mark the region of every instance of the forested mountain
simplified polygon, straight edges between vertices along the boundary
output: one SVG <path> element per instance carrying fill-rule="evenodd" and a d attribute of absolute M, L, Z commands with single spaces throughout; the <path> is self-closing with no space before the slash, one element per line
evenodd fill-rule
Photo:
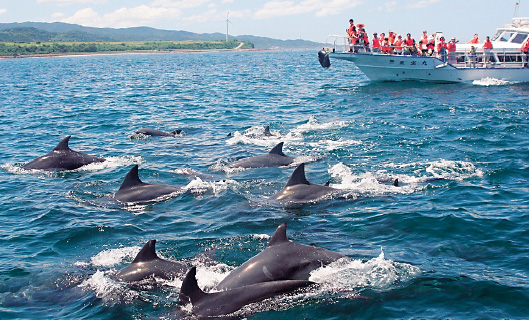
<path fill-rule="evenodd" d="M 225 40 L 225 34 L 220 33 L 200 34 L 184 31 L 163 30 L 147 27 L 138 27 L 114 29 L 115 28 L 103 28 L 85 27 L 80 25 L 57 22 L 52 23 L 30 22 L 24 22 L 22 23 L 0 23 L 0 41 L 7 42 L 21 41 L 26 42 L 51 41 L 86 42 L 101 41 L 112 41 L 117 42 L 140 41 L 183 41 L 187 40 L 204 41 Z M 240 41 L 245 41 L 253 43 L 256 49 L 269 49 L 273 48 L 286 49 L 297 49 L 301 48 L 314 49 L 320 48 L 321 44 L 315 42 L 302 40 L 281 40 L 263 37 L 259 37 L 248 35 L 231 36 Z"/>

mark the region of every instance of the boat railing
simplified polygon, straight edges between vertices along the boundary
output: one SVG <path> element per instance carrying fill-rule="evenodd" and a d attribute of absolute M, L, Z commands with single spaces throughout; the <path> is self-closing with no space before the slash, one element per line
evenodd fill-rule
<path fill-rule="evenodd" d="M 432 53 L 431 56 L 436 57 L 445 62 L 458 68 L 482 68 L 486 67 L 503 68 L 523 68 L 528 65 L 527 56 L 520 49 L 495 49 L 489 54 L 480 49 L 476 52 L 466 48 L 465 50 L 442 54 Z M 328 35 L 326 43 L 326 50 L 335 53 L 361 53 L 368 52 L 371 54 L 395 54 L 413 56 L 420 56 L 417 52 L 407 53 L 405 47 L 402 53 L 397 53 L 394 46 L 390 47 L 388 52 L 379 51 L 375 52 L 367 46 L 360 44 L 354 45 L 350 43 L 348 36 L 334 35 Z"/>
<path fill-rule="evenodd" d="M 455 67 L 462 68 L 482 68 L 486 67 L 501 68 L 524 68 L 527 64 L 527 58 L 526 54 L 519 50 L 507 49 L 494 49 L 489 53 L 487 53 L 482 50 L 476 52 L 471 50 L 457 51 L 453 55 L 448 54 L 443 60 Z"/>

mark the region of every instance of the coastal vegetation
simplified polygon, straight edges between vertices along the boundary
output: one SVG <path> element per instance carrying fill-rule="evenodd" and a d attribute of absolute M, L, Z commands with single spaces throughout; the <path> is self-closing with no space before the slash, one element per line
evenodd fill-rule
<path fill-rule="evenodd" d="M 47 54 L 89 53 L 151 51 L 197 50 L 207 50 L 230 49 L 240 48 L 241 49 L 249 49 L 253 48 L 253 44 L 249 43 L 244 43 L 240 46 L 241 42 L 236 40 L 228 41 L 146 41 L 124 42 L 43 42 L 39 41 L 33 42 L 0 42 L 0 56 L 17 56 Z"/>

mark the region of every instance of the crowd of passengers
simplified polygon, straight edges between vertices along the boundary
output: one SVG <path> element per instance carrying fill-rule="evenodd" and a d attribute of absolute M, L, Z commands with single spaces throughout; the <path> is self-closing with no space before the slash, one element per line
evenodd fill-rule
<path fill-rule="evenodd" d="M 446 61 L 455 62 L 455 56 L 457 39 L 453 37 L 447 42 L 443 36 L 436 40 L 436 32 L 428 37 L 427 31 L 423 31 L 421 38 L 417 41 L 412 37 L 410 33 L 407 33 L 405 38 L 398 34 L 390 30 L 387 35 L 385 33 L 377 34 L 375 32 L 370 40 L 363 24 L 354 25 L 354 19 L 349 19 L 350 27 L 346 29 L 349 39 L 350 51 L 355 52 L 361 51 L 387 54 L 391 54 L 421 56 L 436 56 Z M 479 43 L 479 39 L 476 33 L 473 38 L 468 42 L 472 44 L 469 55 L 476 55 L 476 48 Z M 492 49 L 492 43 L 487 35 L 482 47 L 487 57 Z"/>

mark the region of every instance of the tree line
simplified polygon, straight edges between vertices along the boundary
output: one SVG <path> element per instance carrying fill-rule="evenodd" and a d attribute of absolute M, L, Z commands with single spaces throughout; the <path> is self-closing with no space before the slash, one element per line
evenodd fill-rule
<path fill-rule="evenodd" d="M 147 51 L 196 50 L 233 49 L 239 46 L 240 41 L 234 40 L 228 41 L 158 41 L 136 42 L 0 42 L 0 55 L 7 56 L 16 56 L 46 54 L 85 53 L 108 52 Z M 250 49 L 254 47 L 252 43 L 244 43 L 241 49 Z"/>

